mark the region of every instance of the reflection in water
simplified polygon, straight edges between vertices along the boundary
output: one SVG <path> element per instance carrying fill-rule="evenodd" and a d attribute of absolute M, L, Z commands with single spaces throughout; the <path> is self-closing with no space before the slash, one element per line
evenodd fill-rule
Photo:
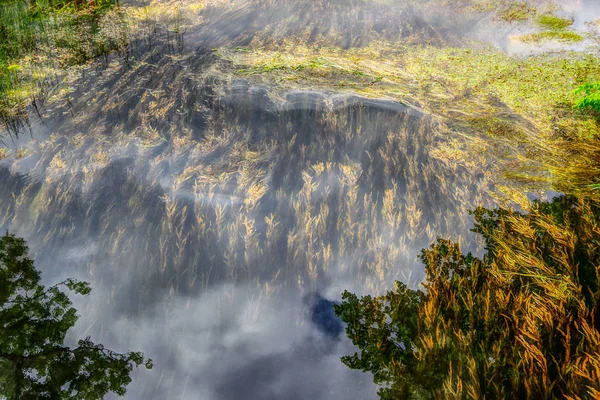
<path fill-rule="evenodd" d="M 343 48 L 364 45 L 374 38 L 401 38 L 434 42 L 451 31 L 445 26 L 434 27 L 419 13 L 408 6 L 383 15 L 381 6 L 331 4 L 321 10 L 309 1 L 285 2 L 279 7 L 206 8 L 206 24 L 166 38 L 157 33 L 131 43 L 124 61 L 105 59 L 74 82 L 68 105 L 45 109 L 44 121 L 31 117 L 32 133 L 20 136 L 18 147 L 28 142 L 26 157 L 0 160 L 0 226 L 27 239 L 46 283 L 72 276 L 92 283 L 90 299 L 74 299 L 82 315 L 74 337 L 87 335 L 113 349 L 138 349 L 155 360 L 154 370 L 140 371 L 129 388 L 128 398 L 251 399 L 369 399 L 375 394 L 370 377 L 344 367 L 338 356 L 353 352 L 330 308 L 344 288 L 359 293 L 383 293 L 397 278 L 416 288 L 424 275 L 414 256 L 438 236 L 451 237 L 466 249 L 481 250 L 469 230 L 472 221 L 467 211 L 479 205 L 491 206 L 491 165 L 450 163 L 442 151 L 451 138 L 434 119 L 419 110 L 399 103 L 309 91 L 279 93 L 241 79 L 231 80 L 218 75 L 226 62 L 214 56 L 213 47 L 275 42 L 304 33 L 311 42 L 325 41 Z"/>
<path fill-rule="evenodd" d="M 48 281 L 72 275 L 91 282 L 94 290 L 79 327 L 93 338 L 115 348 L 133 346 L 153 356 L 156 367 L 133 381 L 129 395 L 162 398 L 182 395 L 206 398 L 239 398 L 239 393 L 255 393 L 258 399 L 268 386 L 275 397 L 297 392 L 299 397 L 328 398 L 334 388 L 346 398 L 369 398 L 370 381 L 343 369 L 338 360 L 347 344 L 334 342 L 325 348 L 316 332 L 338 333 L 335 323 L 312 316 L 313 325 L 304 318 L 301 296 L 315 290 L 336 298 L 343 288 L 381 292 L 396 278 L 417 285 L 422 274 L 414 259 L 417 250 L 428 245 L 439 234 L 460 238 L 469 230 L 466 210 L 485 200 L 486 177 L 464 168 L 450 168 L 428 153 L 435 143 L 435 125 L 420 113 L 398 104 L 352 98 L 337 98 L 315 93 L 291 93 L 282 103 L 271 99 L 265 90 L 234 82 L 222 96 L 214 97 L 200 124 L 191 123 L 187 134 L 144 144 L 124 131 L 112 137 L 59 135 L 33 145 L 31 156 L 2 164 L 2 225 L 27 238 L 39 255 L 38 263 Z M 323 318 L 329 318 L 317 299 L 317 307 Z"/>

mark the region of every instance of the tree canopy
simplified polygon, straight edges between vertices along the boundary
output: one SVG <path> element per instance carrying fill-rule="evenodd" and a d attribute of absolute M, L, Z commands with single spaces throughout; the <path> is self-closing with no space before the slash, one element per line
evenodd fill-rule
<path fill-rule="evenodd" d="M 525 398 L 548 399 L 600 398 L 600 292 L 598 286 L 600 271 L 600 207 L 589 202 L 563 196 L 548 202 L 535 202 L 527 214 L 503 209 L 493 210 L 479 209 L 474 212 L 476 222 L 474 231 L 484 236 L 487 252 L 481 259 L 461 252 L 459 245 L 441 238 L 428 249 L 421 250 L 420 259 L 427 269 L 424 290 L 411 290 L 398 281 L 395 289 L 380 297 L 365 296 L 361 298 L 347 291 L 343 295 L 343 303 L 334 307 L 337 315 L 347 324 L 346 333 L 361 352 L 341 358 L 350 368 L 372 372 L 375 383 L 383 384 L 379 393 L 382 399 L 518 399 Z"/>
<path fill-rule="evenodd" d="M 79 340 L 77 348 L 70 348 L 64 345 L 65 335 L 78 319 L 77 312 L 68 297 L 61 289 L 66 288 L 80 295 L 87 295 L 91 290 L 88 283 L 69 279 L 47 288 L 40 284 L 40 273 L 35 269 L 33 260 L 28 257 L 28 249 L 24 240 L 7 233 L 0 239 L 0 397 L 12 399 L 100 399 L 110 391 L 120 395 L 125 394 L 127 385 L 131 382 L 130 374 L 134 366 L 143 365 L 147 368 L 152 368 L 152 361 L 139 352 L 117 353 L 91 341 L 89 337 Z"/>

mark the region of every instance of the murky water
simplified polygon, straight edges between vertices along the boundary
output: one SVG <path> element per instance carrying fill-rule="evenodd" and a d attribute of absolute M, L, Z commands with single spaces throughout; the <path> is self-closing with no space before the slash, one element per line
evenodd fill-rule
<path fill-rule="evenodd" d="M 71 276 L 91 282 L 92 295 L 74 300 L 82 316 L 71 339 L 85 335 L 116 350 L 141 350 L 156 362 L 152 371 L 139 370 L 129 388 L 127 399 L 367 399 L 377 397 L 370 376 L 345 368 L 338 357 L 355 351 L 342 333 L 314 317 L 318 295 L 336 301 L 345 288 L 360 293 L 383 293 L 397 278 L 416 288 L 424 275 L 415 255 L 439 236 L 452 237 L 469 250 L 482 251 L 471 232 L 468 210 L 493 203 L 489 195 L 494 186 L 487 166 L 450 164 L 439 156 L 439 145 L 450 139 L 435 120 L 418 109 L 390 101 L 370 100 L 351 95 L 310 91 L 278 92 L 245 80 L 220 77 L 221 62 L 211 49 L 221 46 L 246 46 L 257 40 L 281 41 L 309 28 L 308 37 L 343 47 L 360 46 L 369 41 L 364 32 L 374 30 L 380 37 L 417 37 L 430 42 L 449 35 L 451 27 L 408 8 L 383 17 L 375 6 L 358 11 L 344 3 L 315 10 L 309 1 L 268 8 L 255 3 L 232 9 L 210 8 L 204 17 L 208 22 L 180 34 L 159 32 L 132 44 L 127 54 L 107 59 L 73 82 L 69 102 L 43 109 L 41 115 L 34 114 L 15 140 L 4 138 L 7 147 L 28 149 L 24 157 L 0 160 L 0 229 L 8 229 L 27 239 L 47 284 Z"/>

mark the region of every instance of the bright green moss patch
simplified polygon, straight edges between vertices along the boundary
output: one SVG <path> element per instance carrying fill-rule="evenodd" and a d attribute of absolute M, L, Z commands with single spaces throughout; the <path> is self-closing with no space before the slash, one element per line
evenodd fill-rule
<path fill-rule="evenodd" d="M 527 43 L 535 43 L 543 41 L 552 40 L 556 40 L 560 42 L 570 43 L 574 43 L 579 42 L 583 40 L 583 36 L 575 32 L 569 31 L 562 31 L 547 31 L 530 34 L 521 36 L 519 39 Z"/>
<path fill-rule="evenodd" d="M 580 109 L 591 109 L 595 111 L 600 113 L 600 82 L 596 83 L 592 83 L 583 85 L 576 89 L 574 94 L 582 96 L 576 100 L 575 106 Z"/>
<path fill-rule="evenodd" d="M 547 30 L 543 30 L 545 31 L 524 35 L 518 38 L 525 43 L 535 43 L 543 41 L 555 40 L 560 42 L 569 43 L 575 43 L 583 40 L 583 35 L 566 29 L 573 24 L 573 21 L 566 19 L 560 18 L 550 14 L 545 14 L 536 18 L 536 23 Z"/>
<path fill-rule="evenodd" d="M 568 27 L 572 25 L 573 21 L 561 18 L 551 15 L 540 15 L 536 20 L 537 23 L 542 26 L 549 29 L 563 29 Z"/>

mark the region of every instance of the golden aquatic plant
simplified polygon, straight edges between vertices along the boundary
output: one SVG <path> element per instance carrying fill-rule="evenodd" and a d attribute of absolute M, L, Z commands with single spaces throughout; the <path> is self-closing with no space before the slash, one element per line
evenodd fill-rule
<path fill-rule="evenodd" d="M 362 353 L 341 358 L 351 368 L 372 372 L 376 383 L 386 384 L 379 392 L 383 399 L 436 398 L 472 399 L 487 398 L 562 398 L 575 399 L 594 398 L 600 389 L 598 346 L 600 342 L 599 308 L 600 278 L 600 207 L 595 203 L 569 196 L 560 196 L 549 202 L 534 202 L 526 214 L 506 209 L 487 210 L 479 207 L 474 213 L 476 222 L 474 230 L 485 238 L 487 252 L 481 259 L 462 253 L 458 244 L 440 238 L 429 248 L 421 252 L 420 259 L 425 264 L 426 276 L 422 290 L 414 291 L 398 282 L 395 290 L 383 296 L 359 298 L 350 292 L 344 292 L 344 302 L 336 308 L 336 313 L 348 324 L 346 332 Z"/>

